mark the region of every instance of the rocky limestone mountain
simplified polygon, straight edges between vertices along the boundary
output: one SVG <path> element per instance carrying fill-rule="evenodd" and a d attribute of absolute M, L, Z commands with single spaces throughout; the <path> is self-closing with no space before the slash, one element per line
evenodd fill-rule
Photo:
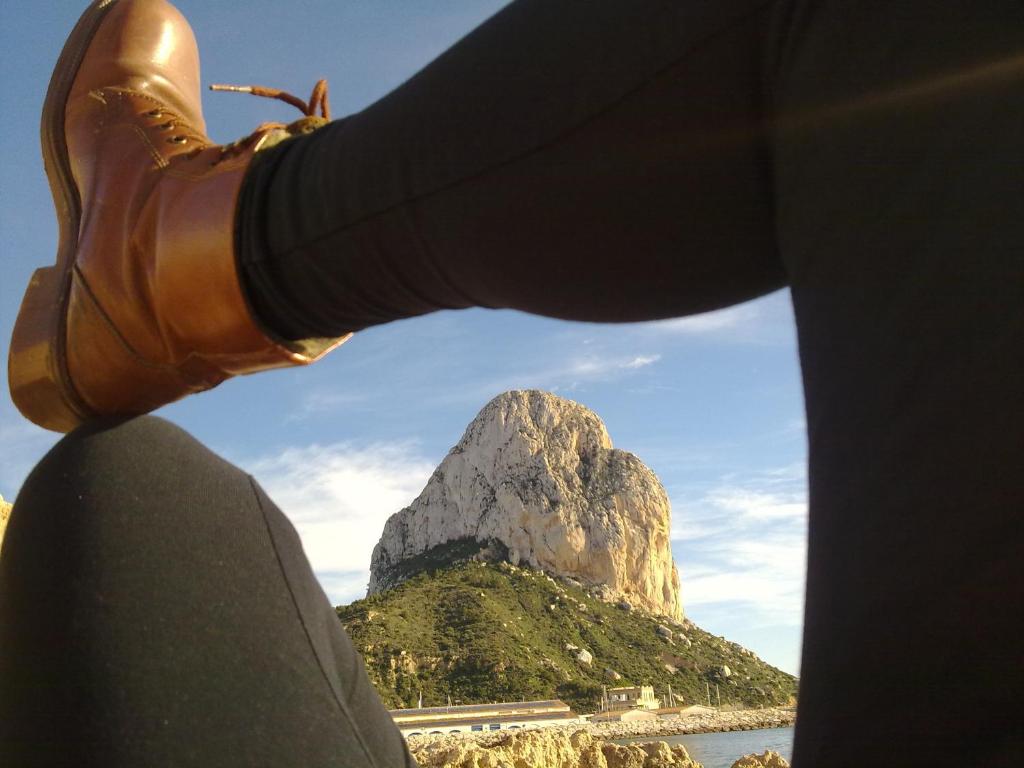
<path fill-rule="evenodd" d="M 372 556 L 369 595 L 396 585 L 409 573 L 401 564 L 453 541 L 499 542 L 507 551 L 507 560 L 577 580 L 609 601 L 619 600 L 651 613 L 681 619 L 679 579 L 670 548 L 670 506 L 665 492 L 656 475 L 633 454 L 613 448 L 606 427 L 595 413 L 579 404 L 542 391 L 509 391 L 495 398 L 480 412 L 411 505 L 390 517 Z"/>

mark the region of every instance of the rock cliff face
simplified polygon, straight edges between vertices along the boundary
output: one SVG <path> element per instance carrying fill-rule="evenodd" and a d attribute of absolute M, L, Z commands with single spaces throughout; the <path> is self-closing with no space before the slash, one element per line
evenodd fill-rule
<path fill-rule="evenodd" d="M 497 396 L 479 414 L 435 472 L 417 499 L 388 520 L 371 559 L 370 595 L 388 588 L 400 581 L 401 563 L 446 543 L 466 539 L 483 543 L 497 541 L 509 550 L 507 559 L 600 588 L 606 600 L 622 600 L 653 613 L 680 619 L 679 580 L 670 549 L 670 509 L 667 496 L 656 476 L 635 455 L 613 448 L 607 430 L 596 414 L 579 404 L 539 391 L 514 391 Z"/>

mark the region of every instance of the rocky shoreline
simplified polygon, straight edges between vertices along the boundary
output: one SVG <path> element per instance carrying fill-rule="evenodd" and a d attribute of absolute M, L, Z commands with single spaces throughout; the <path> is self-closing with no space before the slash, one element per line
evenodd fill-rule
<path fill-rule="evenodd" d="M 612 742 L 624 739 L 654 739 L 667 736 L 784 727 L 795 724 L 795 711 L 788 709 L 760 709 L 731 711 L 703 711 L 674 717 L 626 722 L 591 723 L 556 726 L 536 730 L 413 736 L 407 739 L 411 751 L 422 768 L 488 768 L 510 765 L 539 768 L 700 768 L 700 764 L 691 760 L 683 747 L 656 741 L 623 745 Z M 788 764 L 773 752 L 762 756 L 752 755 L 741 757 L 735 765 L 745 768 L 784 768 Z"/>
<path fill-rule="evenodd" d="M 608 741 L 637 738 L 650 738 L 692 734 L 788 727 L 795 725 L 796 713 L 794 708 L 766 708 L 760 709 L 726 711 L 710 710 L 680 714 L 676 716 L 624 722 L 580 723 L 549 727 L 543 730 L 573 732 L 585 731 L 595 738 Z M 492 732 L 410 736 L 408 740 L 410 745 L 422 745 L 441 741 L 486 743 L 498 737 Z"/>
<path fill-rule="evenodd" d="M 693 760 L 681 744 L 669 745 L 662 740 L 621 745 L 596 737 L 584 729 L 545 728 L 525 731 L 509 731 L 470 738 L 437 737 L 409 739 L 410 750 L 420 768 L 702 768 L 702 764 Z M 775 752 L 766 751 L 762 754 L 741 755 L 730 768 L 790 768 L 788 762 Z"/>
<path fill-rule="evenodd" d="M 748 710 L 722 711 L 712 710 L 654 719 L 625 722 L 589 723 L 586 729 L 595 737 L 607 740 L 667 736 L 787 727 L 794 726 L 796 718 L 795 708 L 767 708 Z"/>

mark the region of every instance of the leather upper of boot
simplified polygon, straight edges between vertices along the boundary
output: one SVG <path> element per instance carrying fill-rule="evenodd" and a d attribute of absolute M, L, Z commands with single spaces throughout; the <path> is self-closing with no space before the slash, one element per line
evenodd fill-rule
<path fill-rule="evenodd" d="M 119 87 L 147 93 L 191 121 L 197 129 L 204 130 L 200 98 L 201 85 L 198 47 L 192 30 L 187 21 L 175 7 L 162 0 L 120 0 L 110 11 L 94 37 L 75 77 L 70 97 L 71 101 L 98 88 Z"/>
<path fill-rule="evenodd" d="M 245 170 L 267 132 L 237 146 L 217 147 L 204 134 L 200 94 L 199 58 L 193 32 L 178 10 L 162 0 L 118 0 L 94 36 L 77 73 L 65 108 L 65 133 L 71 170 L 81 201 L 82 216 L 67 318 L 67 366 L 80 398 L 98 413 L 142 412 L 187 394 L 214 386 L 229 376 L 274 367 L 312 362 L 341 341 L 337 339 L 292 343 L 272 339 L 255 323 L 239 283 L 234 255 L 234 213 Z"/>
<path fill-rule="evenodd" d="M 201 85 L 198 47 L 191 27 L 176 8 L 163 0 L 120 0 L 111 9 L 91 42 L 74 79 L 66 108 L 65 129 L 73 172 L 83 197 L 92 187 L 93 158 L 107 141 L 96 129 L 103 126 L 103 118 L 97 120 L 96 95 L 107 89 L 130 91 L 147 96 L 200 134 L 206 133 L 201 104 Z"/>

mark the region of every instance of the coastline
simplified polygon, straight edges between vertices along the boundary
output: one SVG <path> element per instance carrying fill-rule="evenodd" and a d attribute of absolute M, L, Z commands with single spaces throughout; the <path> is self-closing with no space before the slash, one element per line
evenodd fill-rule
<path fill-rule="evenodd" d="M 588 723 L 585 727 L 594 737 L 609 741 L 613 740 L 697 734 L 788 727 L 796 723 L 796 709 L 786 708 L 761 709 L 701 712 L 659 718 L 652 720 L 640 720 L 629 722 Z"/>
<path fill-rule="evenodd" d="M 685 715 L 629 722 L 593 723 L 576 723 L 521 730 L 506 729 L 486 732 L 424 735 L 407 737 L 410 752 L 422 768 L 477 768 L 484 765 L 529 765 L 538 768 L 580 768 L 584 766 L 626 768 L 699 768 L 681 744 L 670 745 L 659 739 L 679 735 L 786 727 L 795 724 L 795 711 L 787 709 L 689 712 Z M 733 766 L 742 765 L 748 768 L 788 768 L 788 763 L 777 754 L 762 747 L 765 753 L 740 756 Z"/>
<path fill-rule="evenodd" d="M 656 739 L 660 737 L 706 733 L 788 727 L 795 725 L 796 715 L 795 708 L 767 708 L 762 709 L 720 711 L 714 710 L 625 722 L 617 721 L 597 723 L 585 722 L 544 727 L 536 730 L 551 732 L 558 731 L 569 734 L 584 730 L 595 739 L 603 741 L 616 741 L 626 739 Z M 474 742 L 485 746 L 507 736 L 511 731 L 491 731 L 493 732 L 422 735 L 406 738 L 411 747 L 445 743 Z"/>

